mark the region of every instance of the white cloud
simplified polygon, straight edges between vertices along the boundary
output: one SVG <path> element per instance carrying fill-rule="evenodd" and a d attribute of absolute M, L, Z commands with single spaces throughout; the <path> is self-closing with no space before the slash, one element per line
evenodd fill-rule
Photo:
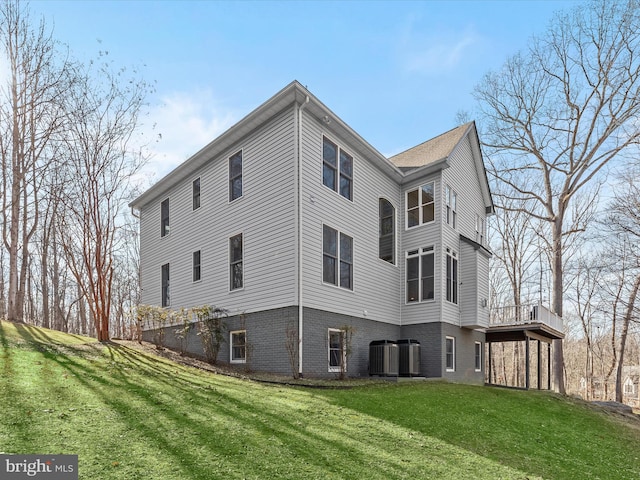
<path fill-rule="evenodd" d="M 400 54 L 405 70 L 411 73 L 436 74 L 453 71 L 464 65 L 464 62 L 472 58 L 474 49 L 484 41 L 471 25 L 464 29 L 436 28 L 427 22 L 423 22 L 422 18 L 411 17 L 408 22 L 401 37 L 399 46 Z"/>
<path fill-rule="evenodd" d="M 478 39 L 472 32 L 466 32 L 452 38 L 425 39 L 422 43 L 424 45 L 415 45 L 416 50 L 407 52 L 406 63 L 407 70 L 411 72 L 434 73 L 455 70 L 464 60 L 466 55 L 476 43 Z"/>
<path fill-rule="evenodd" d="M 151 109 L 147 122 L 148 130 L 145 134 L 150 136 L 153 140 L 149 148 L 152 157 L 144 172 L 158 180 L 184 161 L 209 143 L 226 130 L 235 122 L 236 116 L 233 112 L 220 107 L 212 92 L 208 91 L 176 92 L 162 96 L 160 106 Z"/>

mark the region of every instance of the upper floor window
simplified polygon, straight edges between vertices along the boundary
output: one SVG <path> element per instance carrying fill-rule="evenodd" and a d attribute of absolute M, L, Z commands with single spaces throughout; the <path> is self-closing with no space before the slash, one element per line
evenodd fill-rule
<path fill-rule="evenodd" d="M 243 288 L 243 234 L 239 234 L 230 238 L 230 290 L 240 289 Z"/>
<path fill-rule="evenodd" d="M 325 137 L 323 137 L 323 184 L 348 199 L 352 201 L 353 187 L 353 157 L 348 154 L 342 149 Z"/>
<path fill-rule="evenodd" d="M 201 251 L 199 250 L 194 252 L 193 251 L 192 272 L 192 276 L 193 282 L 201 281 Z"/>
<path fill-rule="evenodd" d="M 486 222 L 485 218 L 478 214 L 476 214 L 476 220 L 475 224 L 476 234 L 476 242 L 484 246 L 486 234 Z"/>
<path fill-rule="evenodd" d="M 169 234 L 170 229 L 169 224 L 169 200 L 168 198 L 161 202 L 161 236 L 165 236 Z"/>
<path fill-rule="evenodd" d="M 457 224 L 457 194 L 451 187 L 447 185 L 445 189 L 446 213 L 446 221 L 448 225 L 455 229 Z"/>
<path fill-rule="evenodd" d="M 323 227 L 323 282 L 353 290 L 353 239 L 349 236 L 325 225 Z"/>
<path fill-rule="evenodd" d="M 434 221 L 435 209 L 435 181 L 429 183 L 406 193 L 407 217 L 407 228 L 409 228 L 423 224 L 429 223 Z"/>
<path fill-rule="evenodd" d="M 167 264 L 162 265 L 161 270 L 161 306 L 164 307 L 170 306 L 170 289 L 169 276 L 170 270 L 168 262 Z"/>
<path fill-rule="evenodd" d="M 436 297 L 434 296 L 435 276 L 435 258 L 434 247 L 430 246 L 417 250 L 407 252 L 406 279 L 406 287 L 407 303 L 411 303 L 428 300 L 432 300 Z"/>
<path fill-rule="evenodd" d="M 458 301 L 458 262 L 457 253 L 449 248 L 447 248 L 446 269 L 446 300 L 457 305 Z"/>
<path fill-rule="evenodd" d="M 395 210 L 393 206 L 388 200 L 381 198 L 379 201 L 379 258 L 392 264 L 395 264 Z"/>
<path fill-rule="evenodd" d="M 233 155 L 229 160 L 229 200 L 230 202 L 242 196 L 243 194 L 243 183 L 242 179 L 243 175 L 243 155 L 242 150 Z"/>
<path fill-rule="evenodd" d="M 192 206 L 193 210 L 200 208 L 200 178 L 196 178 L 192 183 Z"/>

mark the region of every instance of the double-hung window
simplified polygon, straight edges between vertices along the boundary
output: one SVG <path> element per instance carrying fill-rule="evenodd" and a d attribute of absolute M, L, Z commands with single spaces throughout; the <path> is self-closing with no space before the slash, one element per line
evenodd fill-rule
<path fill-rule="evenodd" d="M 458 304 L 458 262 L 457 253 L 449 248 L 447 248 L 446 267 L 446 300 L 454 304 Z"/>
<path fill-rule="evenodd" d="M 482 369 L 482 343 L 480 342 L 475 342 L 475 371 L 479 373 Z"/>
<path fill-rule="evenodd" d="M 192 253 L 192 281 L 197 282 L 201 280 L 201 251 L 199 250 Z"/>
<path fill-rule="evenodd" d="M 239 330 L 230 332 L 230 357 L 231 363 L 246 363 L 246 330 Z"/>
<path fill-rule="evenodd" d="M 200 206 L 200 177 L 199 177 L 192 182 L 192 210 L 196 210 L 201 207 Z"/>
<path fill-rule="evenodd" d="M 451 372 L 455 371 L 455 337 L 451 337 L 447 336 L 445 340 L 445 351 L 446 371 Z"/>
<path fill-rule="evenodd" d="M 170 281 L 169 276 L 170 270 L 170 266 L 168 263 L 161 266 L 161 306 L 166 307 L 170 306 Z"/>
<path fill-rule="evenodd" d="M 431 182 L 418 188 L 411 190 L 406 193 L 406 198 L 407 218 L 406 222 L 407 228 L 418 226 L 424 224 L 433 222 L 435 217 L 435 182 Z"/>
<path fill-rule="evenodd" d="M 234 290 L 243 288 L 244 273 L 243 270 L 243 234 L 239 234 L 230 238 L 230 290 Z"/>
<path fill-rule="evenodd" d="M 395 210 L 393 206 L 388 200 L 381 198 L 379 201 L 379 258 L 394 265 L 395 263 Z"/>
<path fill-rule="evenodd" d="M 455 229 L 457 224 L 457 194 L 451 187 L 447 185 L 445 189 L 446 211 L 446 223 Z"/>
<path fill-rule="evenodd" d="M 168 198 L 161 202 L 161 236 L 163 237 L 169 234 L 170 229 L 169 220 L 169 198 Z"/>
<path fill-rule="evenodd" d="M 431 246 L 407 252 L 406 263 L 406 299 L 407 303 L 413 303 L 423 301 L 434 300 L 434 289 L 435 283 L 434 279 L 435 265 L 435 256 L 434 247 Z"/>
<path fill-rule="evenodd" d="M 230 202 L 238 198 L 242 197 L 243 193 L 243 152 L 241 150 L 229 158 L 229 200 Z"/>
<path fill-rule="evenodd" d="M 323 281 L 346 289 L 353 290 L 353 239 L 349 236 L 323 224 Z"/>
<path fill-rule="evenodd" d="M 353 157 L 324 136 L 323 139 L 323 184 L 348 199 L 352 201 L 353 191 Z"/>
<path fill-rule="evenodd" d="M 345 332 L 338 329 L 328 329 L 328 362 L 329 372 L 341 372 L 346 361 L 345 340 Z"/>

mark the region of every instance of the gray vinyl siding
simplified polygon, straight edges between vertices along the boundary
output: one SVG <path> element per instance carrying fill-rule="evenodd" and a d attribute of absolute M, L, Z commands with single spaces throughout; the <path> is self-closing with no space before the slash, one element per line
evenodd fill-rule
<path fill-rule="evenodd" d="M 480 301 L 478 289 L 479 279 L 478 262 L 480 254 L 471 245 L 463 241 L 459 243 L 461 247 L 459 268 L 460 278 L 460 289 L 459 287 L 461 327 L 472 327 L 478 325 L 478 317 L 480 306 Z"/>
<path fill-rule="evenodd" d="M 443 182 L 451 186 L 457 192 L 458 213 L 456 232 L 475 240 L 475 226 L 476 214 L 486 218 L 485 206 L 479 182 L 484 182 L 484 172 L 477 171 L 469 138 L 465 136 L 449 158 L 451 167 L 442 171 Z M 445 229 L 452 229 L 445 223 Z M 444 192 L 442 198 L 444 199 Z"/>
<path fill-rule="evenodd" d="M 406 325 L 429 322 L 439 322 L 441 318 L 442 299 L 444 294 L 442 269 L 438 267 L 443 263 L 442 236 L 442 216 L 441 211 L 442 185 L 440 172 L 423 177 L 419 180 L 403 185 L 401 218 L 402 234 L 402 245 L 400 255 L 401 262 L 402 308 L 402 324 Z M 430 301 L 406 304 L 406 252 L 430 246 L 434 246 L 435 258 L 434 285 L 434 301 Z M 426 225 L 421 225 L 406 229 L 406 192 L 414 189 L 435 180 L 435 205 L 434 222 Z"/>
<path fill-rule="evenodd" d="M 141 251 L 142 303 L 160 306 L 160 265 L 170 263 L 171 308 L 191 307 L 196 305 L 211 304 L 229 309 L 232 314 L 280 307 L 295 304 L 295 237 L 291 234 L 295 229 L 294 199 L 295 195 L 294 164 L 293 109 L 287 109 L 240 142 L 209 161 L 203 168 L 145 206 L 141 210 Z M 229 292 L 229 237 L 242 232 L 244 244 L 243 255 L 244 289 Z M 243 196 L 230 203 L 228 193 L 228 158 L 241 148 L 243 152 Z M 170 235 L 160 238 L 160 201 L 170 197 Z M 201 249 L 202 281 L 192 283 L 192 252 Z M 201 208 L 192 211 L 192 180 L 201 177 Z"/>
<path fill-rule="evenodd" d="M 378 258 L 378 244 L 379 198 L 384 197 L 392 203 L 396 210 L 396 239 L 400 238 L 399 224 L 400 220 L 401 192 L 399 185 L 372 163 L 371 159 L 365 158 L 355 145 L 338 136 L 305 113 L 303 119 L 302 225 L 304 298 L 303 303 L 307 307 L 399 325 L 401 320 L 400 300 L 401 296 L 401 273 L 398 261 L 401 255 L 396 247 L 396 265 L 392 265 Z M 323 283 L 322 266 L 322 228 L 324 224 L 353 238 L 353 291 Z M 353 157 L 353 201 L 347 199 L 322 184 L 322 144 L 323 134 Z"/>
<path fill-rule="evenodd" d="M 481 255 L 460 241 L 460 234 L 475 240 L 475 229 L 476 213 L 485 219 L 485 208 L 479 182 L 484 181 L 484 172 L 477 172 L 469 137 L 464 137 L 449 158 L 450 168 L 442 170 L 442 185 L 449 185 L 457 193 L 457 224 L 455 229 L 445 223 L 446 206 L 443 187 L 442 194 L 442 206 L 440 210 L 443 217 L 442 227 L 443 247 L 442 271 L 443 275 L 442 288 L 446 288 L 446 247 L 450 248 L 457 252 L 458 258 L 458 306 L 443 300 L 442 321 L 454 325 L 467 325 L 471 326 L 477 324 L 481 299 L 488 297 L 488 290 L 482 297 L 477 289 L 484 285 L 488 289 L 488 271 L 480 271 L 478 267 Z M 481 280 L 480 275 L 487 275 Z"/>

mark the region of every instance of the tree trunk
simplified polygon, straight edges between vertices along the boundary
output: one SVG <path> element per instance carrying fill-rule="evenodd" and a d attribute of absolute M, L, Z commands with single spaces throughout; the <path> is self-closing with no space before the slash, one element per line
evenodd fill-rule
<path fill-rule="evenodd" d="M 562 318 L 563 312 L 563 244 L 562 240 L 563 230 L 563 215 L 559 213 L 556 218 L 553 224 L 552 235 L 552 256 L 553 262 L 552 266 L 553 280 L 553 311 Z M 563 340 L 553 340 L 553 388 L 557 393 L 565 394 Z"/>

